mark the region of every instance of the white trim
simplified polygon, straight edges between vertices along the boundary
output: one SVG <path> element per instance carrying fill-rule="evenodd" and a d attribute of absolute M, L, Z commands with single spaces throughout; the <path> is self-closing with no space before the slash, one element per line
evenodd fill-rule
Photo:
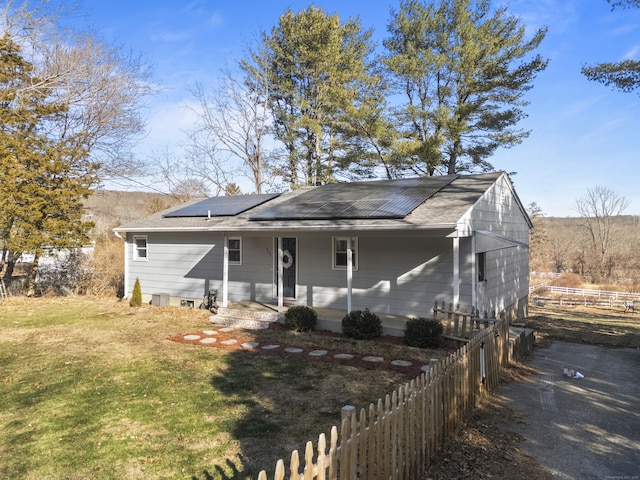
<path fill-rule="evenodd" d="M 455 308 L 458 305 L 460 300 L 460 240 L 457 236 L 453 238 L 453 279 L 452 283 L 453 291 L 453 304 Z"/>
<path fill-rule="evenodd" d="M 359 259 L 358 261 L 359 254 L 358 237 L 334 236 L 332 239 L 332 270 L 347 270 L 349 261 L 349 248 L 351 247 L 352 263 L 351 265 L 353 270 L 357 271 L 359 267 Z M 346 265 L 336 265 L 336 241 L 347 241 L 347 249 L 345 253 L 347 254 Z M 352 242 L 351 246 L 349 245 Z"/>
<path fill-rule="evenodd" d="M 352 309 L 352 290 L 353 268 L 353 257 L 352 238 L 348 236 L 347 241 L 347 256 L 346 260 L 347 284 L 347 313 L 350 313 Z M 356 254 L 357 256 L 357 249 Z M 335 254 L 334 259 L 335 261 Z"/>
<path fill-rule="evenodd" d="M 132 255 L 132 260 L 137 261 L 148 261 L 149 255 L 149 244 L 147 235 L 134 235 L 132 244 L 133 248 Z M 140 256 L 139 254 L 141 249 L 138 248 L 137 240 L 144 240 L 145 245 L 144 246 L 144 250 L 145 256 Z"/>
<path fill-rule="evenodd" d="M 242 265 L 243 256 L 242 241 L 242 237 L 238 236 L 228 236 L 230 237 L 225 237 L 225 243 L 229 252 L 229 253 L 233 250 L 229 247 L 229 242 L 233 240 L 238 240 L 239 244 L 239 248 L 237 250 L 239 253 L 239 259 L 240 260 L 236 261 L 229 260 L 229 265 Z M 233 249 L 234 252 L 236 250 L 234 249 Z"/>
<path fill-rule="evenodd" d="M 225 234 L 223 242 L 223 276 L 222 281 L 223 285 L 222 292 L 222 307 L 225 308 L 228 306 L 228 283 L 229 263 L 229 259 L 228 238 Z"/>
<path fill-rule="evenodd" d="M 282 237 L 277 237 L 277 282 L 278 304 L 278 313 L 282 313 L 284 304 L 283 297 L 283 258 Z"/>

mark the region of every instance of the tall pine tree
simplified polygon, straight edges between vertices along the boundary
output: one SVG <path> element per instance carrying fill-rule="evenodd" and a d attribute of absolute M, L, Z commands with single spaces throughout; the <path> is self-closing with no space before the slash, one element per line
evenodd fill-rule
<path fill-rule="evenodd" d="M 546 31 L 542 28 L 527 40 L 524 26 L 503 8 L 492 10 L 489 0 L 440 0 L 436 3 L 426 3 L 420 0 L 401 0 L 399 10 L 393 14 L 389 27 L 390 36 L 384 42 L 387 52 L 384 62 L 399 95 L 405 99 L 397 108 L 395 114 L 399 128 L 398 160 L 397 168 L 413 175 L 450 174 L 474 170 L 487 171 L 493 168 L 487 159 L 500 147 L 509 147 L 520 143 L 529 133 L 515 127 L 525 114 L 522 108 L 528 104 L 523 98 L 536 74 L 546 68 L 547 62 L 537 55 L 527 59 L 544 38 Z"/>
<path fill-rule="evenodd" d="M 330 15 L 312 6 L 295 14 L 291 9 L 282 15 L 277 26 L 264 35 L 250 61 L 241 63 L 250 84 L 263 84 L 268 77 L 270 107 L 273 115 L 275 136 L 286 148 L 286 160 L 279 170 L 292 185 L 304 184 L 313 185 L 334 181 L 337 168 L 348 168 L 348 163 L 339 164 L 355 147 L 352 139 L 354 131 L 350 118 L 355 106 L 369 104 L 368 96 L 375 90 L 375 80 L 369 71 L 373 47 L 370 42 L 371 32 L 362 30 L 359 20 L 353 18 L 343 24 L 337 15 Z"/>

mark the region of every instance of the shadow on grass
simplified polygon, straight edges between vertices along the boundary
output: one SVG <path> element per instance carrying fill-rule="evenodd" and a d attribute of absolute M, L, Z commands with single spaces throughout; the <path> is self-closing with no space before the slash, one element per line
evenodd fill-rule
<path fill-rule="evenodd" d="M 191 477 L 191 480 L 238 480 L 246 477 L 247 476 L 237 469 L 237 466 L 230 461 L 226 459 L 226 469 L 219 466 L 214 466 L 214 470 L 213 474 L 207 470 L 203 471 L 201 475 L 196 475 Z"/>

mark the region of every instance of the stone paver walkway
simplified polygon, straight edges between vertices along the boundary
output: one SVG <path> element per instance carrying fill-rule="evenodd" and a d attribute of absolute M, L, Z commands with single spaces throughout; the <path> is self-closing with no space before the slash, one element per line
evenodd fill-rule
<path fill-rule="evenodd" d="M 385 357 L 369 355 L 363 355 L 359 356 L 345 352 L 331 353 L 327 350 L 310 348 L 306 349 L 296 347 L 286 346 L 274 343 L 268 343 L 262 344 L 257 341 L 248 341 L 240 343 L 240 340 L 233 338 L 229 338 L 219 341 L 218 335 L 222 333 L 232 337 L 236 329 L 232 327 L 223 327 L 216 330 L 211 329 L 202 331 L 198 333 L 194 333 L 182 335 L 181 338 L 174 337 L 173 339 L 186 343 L 198 345 L 213 346 L 217 344 L 228 347 L 237 346 L 244 350 L 251 351 L 273 351 L 271 352 L 283 351 L 289 354 L 304 354 L 307 349 L 306 355 L 315 358 L 323 358 L 332 357 L 333 359 L 348 363 L 351 361 L 355 363 L 359 360 L 373 365 L 378 364 L 382 364 L 388 360 L 390 365 L 396 367 L 409 369 L 417 366 L 414 361 L 403 359 L 386 359 Z M 420 366 L 420 372 L 428 372 L 432 366 L 428 364 Z M 431 359 L 430 364 L 437 363 L 440 359 Z M 236 332 L 241 335 L 242 329 Z"/>

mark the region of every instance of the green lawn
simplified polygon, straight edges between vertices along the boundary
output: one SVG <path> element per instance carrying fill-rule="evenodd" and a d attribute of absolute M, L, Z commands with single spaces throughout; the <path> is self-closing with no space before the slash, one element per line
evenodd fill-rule
<path fill-rule="evenodd" d="M 170 336 L 208 328 L 207 312 L 192 309 L 156 308 L 131 309 L 128 304 L 111 299 L 74 297 L 70 298 L 10 299 L 0 305 L 0 478 L 29 479 L 249 478 L 264 469 L 272 476 L 276 460 L 282 457 L 287 463 L 292 449 L 303 451 L 305 443 L 339 423 L 341 406 L 349 404 L 364 408 L 408 380 L 405 376 L 395 372 L 358 370 L 352 367 L 312 361 L 286 359 L 271 355 L 181 344 L 167 340 Z"/>

